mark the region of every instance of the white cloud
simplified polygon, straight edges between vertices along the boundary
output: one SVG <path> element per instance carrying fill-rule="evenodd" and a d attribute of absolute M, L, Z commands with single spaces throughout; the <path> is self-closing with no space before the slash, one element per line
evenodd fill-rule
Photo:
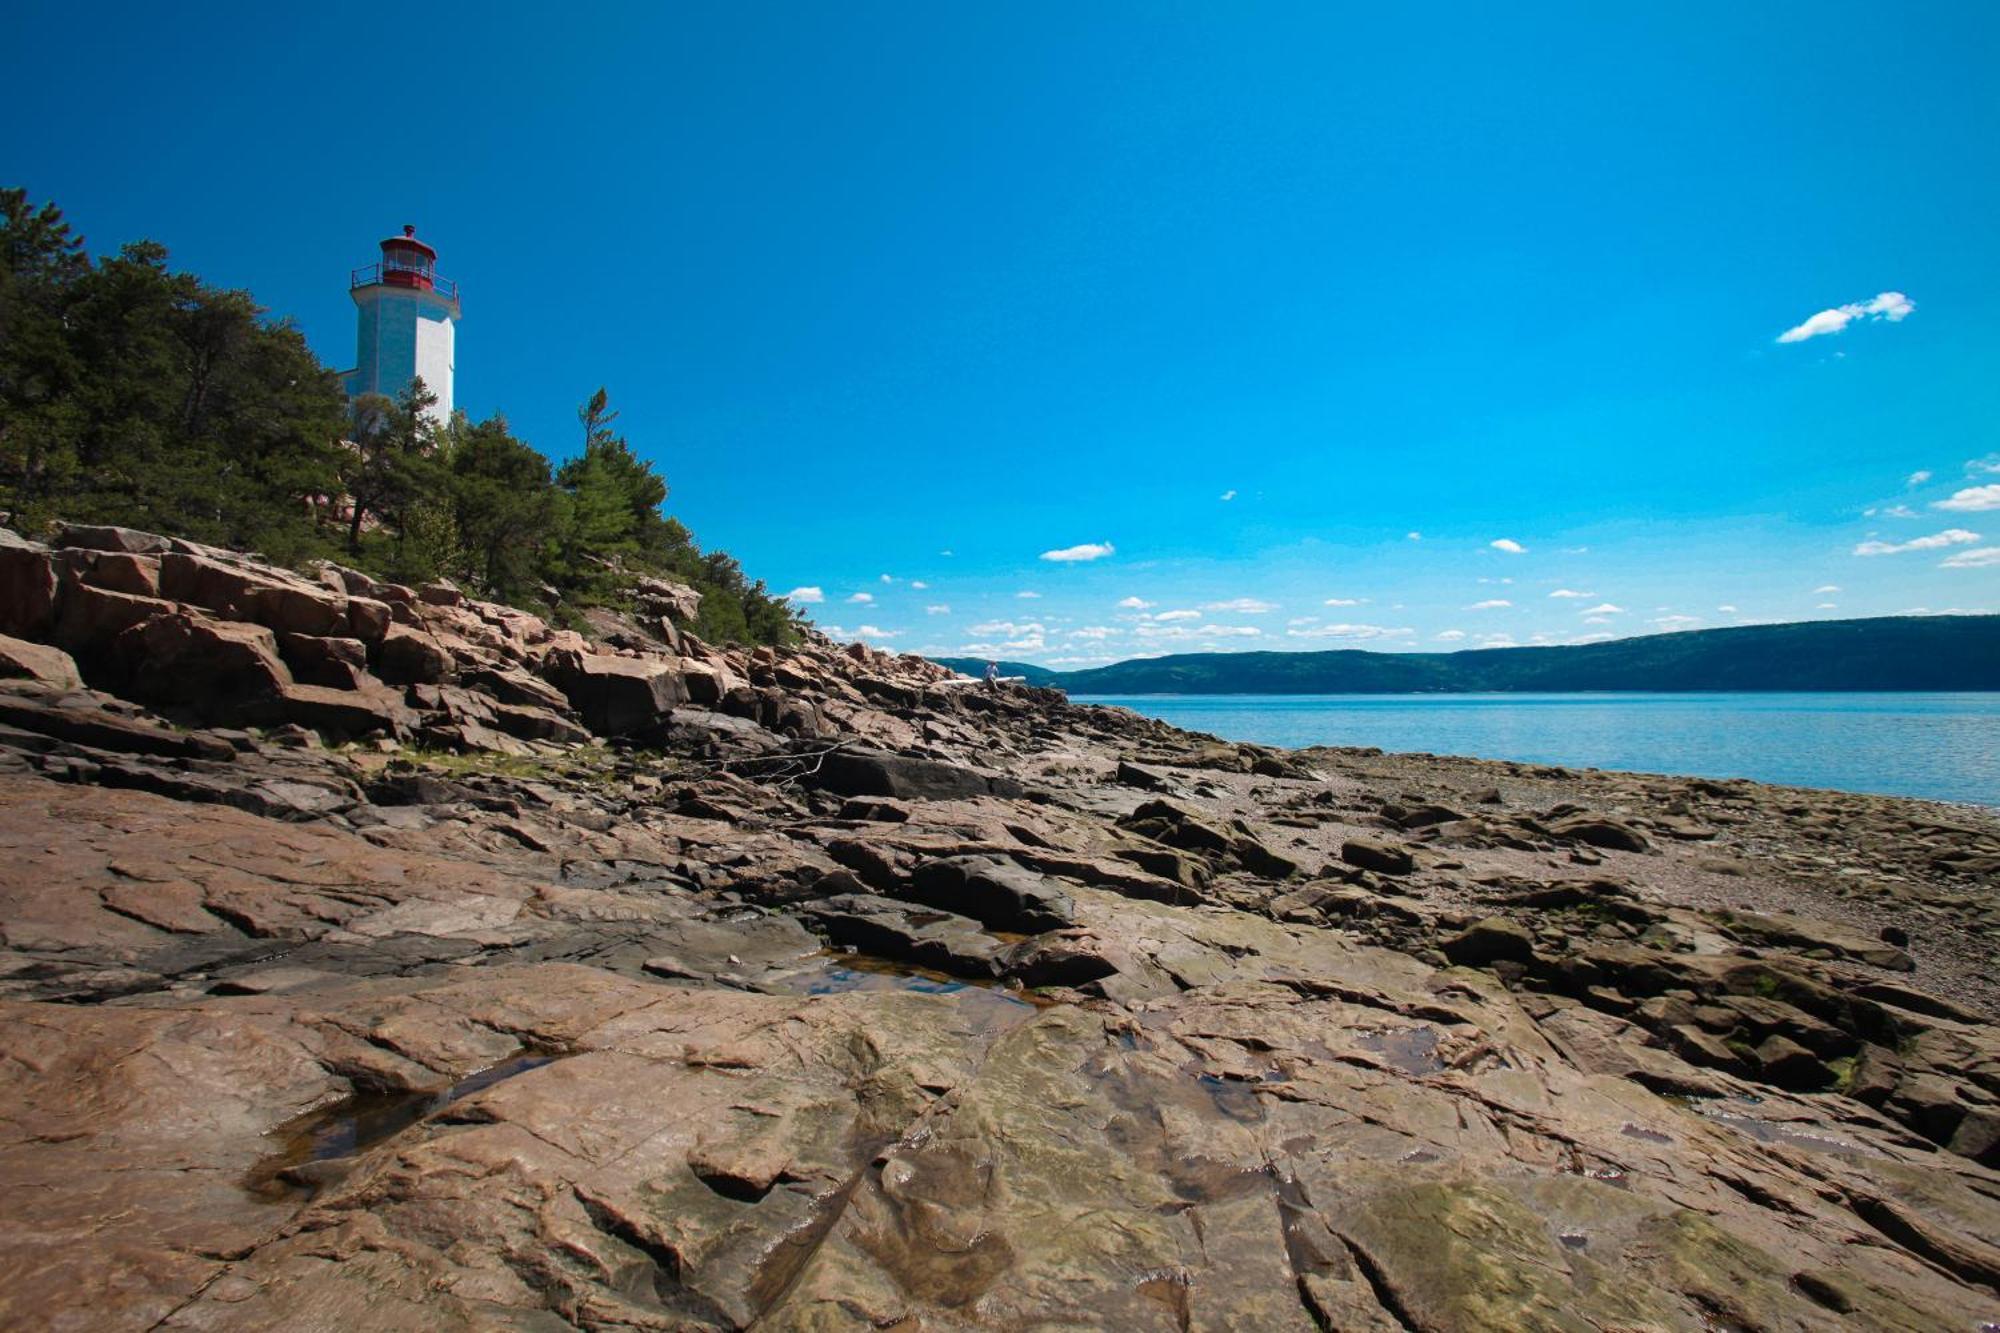
<path fill-rule="evenodd" d="M 1738 614 L 1738 608 L 1733 605 L 1725 605 L 1717 606 L 1718 613 L 1733 614 Z"/>
<path fill-rule="evenodd" d="M 987 621 L 970 626 L 970 633 L 983 636 L 1019 637 L 1046 633 L 1046 627 L 1039 622 L 1019 623 L 1008 621 Z"/>
<path fill-rule="evenodd" d="M 1202 609 L 1207 611 L 1249 615 L 1264 614 L 1277 609 L 1277 605 L 1250 597 L 1240 597 L 1234 599 L 1203 604 Z"/>
<path fill-rule="evenodd" d="M 1127 596 L 1115 604 L 1121 609 L 1134 610 L 1147 610 L 1156 604 L 1136 596 Z"/>
<path fill-rule="evenodd" d="M 1583 615 L 1602 616 L 1624 613 L 1624 608 L 1607 602 L 1584 610 Z"/>
<path fill-rule="evenodd" d="M 1200 619 L 1200 612 L 1190 609 L 1183 609 L 1163 612 L 1151 618 L 1159 622 L 1168 622 Z"/>
<path fill-rule="evenodd" d="M 942 557 L 950 558 L 954 556 L 954 551 L 950 549 L 942 549 L 938 554 Z"/>
<path fill-rule="evenodd" d="M 1121 635 L 1123 631 L 1114 627 L 1102 626 L 1085 626 L 1068 632 L 1067 637 L 1074 639 L 1101 640 Z"/>
<path fill-rule="evenodd" d="M 2000 474 L 2000 453 L 1992 453 L 1979 458 L 1966 461 L 1965 470 L 1968 475 Z"/>
<path fill-rule="evenodd" d="M 1093 561 L 1114 554 L 1115 548 L 1111 542 L 1087 543 L 1042 552 L 1039 558 L 1045 561 L 1064 563 Z"/>
<path fill-rule="evenodd" d="M 1974 543 L 1980 540 L 1979 534 L 1967 530 L 1955 528 L 1901 543 L 1891 543 L 1875 540 L 1862 542 L 1853 549 L 1855 556 L 1872 556 L 1898 554 L 1913 551 L 1940 549 L 1945 547 Z"/>
<path fill-rule="evenodd" d="M 1362 605 L 1370 599 L 1362 598 L 1329 598 L 1324 600 L 1323 605 L 1331 607 L 1340 607 Z"/>
<path fill-rule="evenodd" d="M 1871 507 L 1863 511 L 1865 517 L 1881 517 L 1899 519 L 1912 519 L 1922 517 L 1919 512 L 1902 503 Z"/>
<path fill-rule="evenodd" d="M 929 586 L 927 582 L 920 580 L 913 580 L 910 585 L 911 589 L 921 591 L 928 590 Z"/>
<path fill-rule="evenodd" d="M 1653 618 L 1648 622 L 1665 630 L 1685 629 L 1700 625 L 1703 621 L 1698 617 L 1682 614 L 1676 614 Z"/>
<path fill-rule="evenodd" d="M 1406 540 L 1411 541 L 1422 541 L 1422 536 L 1421 532 L 1412 530 L 1406 533 Z"/>
<path fill-rule="evenodd" d="M 1955 553 L 1940 563 L 1940 568 L 1960 569 L 1965 568 L 1983 568 L 2000 566 L 2000 547 L 1981 547 Z"/>
<path fill-rule="evenodd" d="M 1409 628 L 1392 628 L 1363 624 L 1343 624 L 1323 625 L 1311 628 L 1296 628 L 1287 630 L 1288 637 L 1307 639 L 1312 638 L 1325 638 L 1356 641 L 1412 637 L 1416 631 Z"/>
<path fill-rule="evenodd" d="M 1195 636 L 1222 637 L 1259 637 L 1263 632 L 1261 628 L 1254 626 L 1238 626 L 1207 624 L 1194 631 Z"/>
<path fill-rule="evenodd" d="M 1818 587 L 1813 590 L 1815 595 L 1820 595 L 1838 593 L 1844 590 L 1840 585 L 1829 585 L 1831 584 Z"/>
<path fill-rule="evenodd" d="M 1482 610 L 1508 608 L 1514 605 L 1507 599 L 1489 599 L 1472 604 L 1464 609 L 1471 610 Z"/>
<path fill-rule="evenodd" d="M 1042 594 L 1037 591 L 1031 590 L 1023 590 L 1016 593 L 1016 599 L 1034 600 L 1041 598 Z"/>
<path fill-rule="evenodd" d="M 1490 541 L 1489 546 L 1493 549 L 1512 554 L 1518 554 L 1525 553 L 1526 548 L 1515 540 L 1508 538 L 1502 538 Z"/>
<path fill-rule="evenodd" d="M 868 604 L 873 603 L 875 599 L 872 593 L 857 591 L 846 600 L 851 604 Z"/>
<path fill-rule="evenodd" d="M 1494 648 L 1503 648 L 1517 646 L 1516 640 L 1508 633 L 1486 633 L 1475 636 L 1475 642 L 1483 647 Z"/>
<path fill-rule="evenodd" d="M 2000 483 L 1960 489 L 1947 499 L 1933 502 L 1931 508 L 1959 512 L 1979 512 L 2000 509 Z"/>
<path fill-rule="evenodd" d="M 951 608 L 949 604 L 932 604 L 925 607 L 926 614 L 931 615 L 942 615 L 951 613 Z"/>
<path fill-rule="evenodd" d="M 855 633 L 858 638 L 867 639 L 888 639 L 900 636 L 903 631 L 897 630 L 886 630 L 867 624 L 863 624 L 856 629 Z"/>
<path fill-rule="evenodd" d="M 1219 499 L 1224 502 L 1232 501 L 1237 496 L 1238 492 L 1234 489 L 1228 489 L 1220 495 Z"/>
<path fill-rule="evenodd" d="M 818 604 L 824 602 L 825 598 L 823 587 L 806 585 L 794 589 L 784 595 L 784 599 L 801 604 Z"/>
<path fill-rule="evenodd" d="M 1824 602 L 1816 605 L 1815 609 L 1826 610 L 1838 609 L 1836 603 L 1828 602 Z"/>
<path fill-rule="evenodd" d="M 1501 577 L 1497 578 L 1489 577 L 1481 577 L 1476 580 L 1481 585 L 1495 584 L 1510 585 L 1515 581 L 1512 577 Z"/>
<path fill-rule="evenodd" d="M 1906 478 L 1906 485 L 1912 487 L 1920 485 L 1931 480 L 1933 473 L 1927 469 L 1914 471 Z"/>
<path fill-rule="evenodd" d="M 1884 319 L 1897 323 L 1914 311 L 1914 302 L 1900 292 L 1886 291 L 1865 302 L 1854 302 L 1821 311 L 1779 335 L 1777 341 L 1782 344 L 1801 342 L 1819 336 L 1839 333 L 1857 318 Z"/>
<path fill-rule="evenodd" d="M 1589 616 L 1585 617 L 1582 623 L 1594 625 L 1607 625 L 1613 623 L 1608 616 L 1600 616 Z"/>
<path fill-rule="evenodd" d="M 886 585 L 894 584 L 896 581 L 895 576 L 885 573 L 879 576 L 880 582 Z"/>
<path fill-rule="evenodd" d="M 1586 599 L 1598 595 L 1594 593 L 1563 588 L 1552 591 L 1547 595 L 1551 598 L 1566 599 Z"/>
<path fill-rule="evenodd" d="M 1466 632 L 1458 629 L 1450 629 L 1440 632 L 1433 637 L 1437 640 L 1450 642 L 1462 640 L 1467 637 Z"/>

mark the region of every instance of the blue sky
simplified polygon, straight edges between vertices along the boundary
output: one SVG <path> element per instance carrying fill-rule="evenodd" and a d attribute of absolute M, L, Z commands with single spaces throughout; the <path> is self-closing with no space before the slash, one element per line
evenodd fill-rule
<path fill-rule="evenodd" d="M 0 178 L 61 203 L 98 249 L 146 234 L 198 272 L 296 318 L 329 364 L 350 363 L 354 320 L 344 281 L 386 232 L 413 221 L 466 290 L 456 395 L 560 457 L 576 448 L 575 403 L 606 383 L 632 439 L 669 477 L 674 512 L 777 589 L 820 589 L 816 618 L 891 647 L 1074 664 L 1205 648 L 1447 648 L 1757 621 L 1999 606 L 2000 374 L 2000 6 L 1985 3 L 1355 6 L 1318 4 L 706 5 L 354 8 L 12 4 L 0 60 L 14 113 L 0 120 Z"/>

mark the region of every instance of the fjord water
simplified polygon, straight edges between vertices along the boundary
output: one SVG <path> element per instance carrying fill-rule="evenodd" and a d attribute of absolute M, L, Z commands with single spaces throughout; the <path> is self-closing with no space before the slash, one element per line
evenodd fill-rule
<path fill-rule="evenodd" d="M 1559 694 L 1075 696 L 1076 702 L 1116 705 L 1224 739 L 1284 746 L 1338 745 L 1717 778 L 1742 777 L 1764 782 L 2000 806 L 2000 693 L 1583 693 Z"/>

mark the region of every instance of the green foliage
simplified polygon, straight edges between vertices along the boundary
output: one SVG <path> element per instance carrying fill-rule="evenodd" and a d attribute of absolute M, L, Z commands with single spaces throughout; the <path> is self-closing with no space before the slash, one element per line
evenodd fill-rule
<path fill-rule="evenodd" d="M 0 190 L 0 505 L 30 527 L 56 516 L 128 524 L 263 550 L 279 558 L 300 558 L 321 546 L 312 501 L 337 489 L 337 442 L 345 410 L 337 381 L 312 356 L 295 327 L 269 321 L 246 293 L 217 289 L 168 268 L 164 248 L 143 240 L 94 265 L 53 205 L 31 206 L 22 190 Z"/>
<path fill-rule="evenodd" d="M 722 552 L 703 553 L 685 528 L 662 511 L 669 487 L 620 433 L 603 387 L 579 409 L 583 451 L 556 470 L 499 415 L 475 425 L 460 415 L 441 428 L 434 419 L 435 398 L 419 379 L 395 400 L 372 394 L 348 405 L 336 377 L 319 364 L 291 324 L 271 321 L 246 293 L 215 288 L 169 268 L 164 248 L 143 240 L 94 263 L 55 205 L 31 205 L 24 190 L 0 189 L 0 508 L 14 526 L 33 529 L 55 520 L 124 524 L 257 551 L 285 563 L 330 554 L 401 582 L 450 577 L 478 594 L 573 620 L 577 607 L 622 605 L 638 578 L 661 575 L 687 582 L 704 595 L 696 633 L 714 642 L 790 643 L 802 622 Z"/>

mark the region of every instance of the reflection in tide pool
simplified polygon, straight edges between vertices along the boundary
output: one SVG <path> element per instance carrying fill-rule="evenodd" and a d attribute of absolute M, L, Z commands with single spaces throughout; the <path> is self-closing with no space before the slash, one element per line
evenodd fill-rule
<path fill-rule="evenodd" d="M 1076 696 L 1076 702 L 1120 705 L 1185 728 L 1229 739 L 1290 747 L 1317 745 L 1376 746 L 1391 752 L 1426 752 L 1561 765 L 1713 777 L 2000 805 L 2000 693 L 1828 694 L 1627 694 L 1253 695 Z"/>

